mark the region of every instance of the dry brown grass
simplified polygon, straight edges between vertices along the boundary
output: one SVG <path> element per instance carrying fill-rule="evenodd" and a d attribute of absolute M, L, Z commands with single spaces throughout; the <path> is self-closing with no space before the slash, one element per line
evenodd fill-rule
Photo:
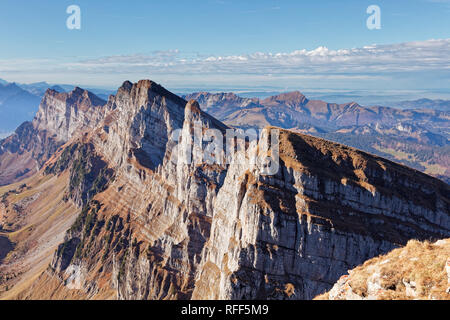
<path fill-rule="evenodd" d="M 385 255 L 370 260 L 353 270 L 349 278 L 349 283 L 353 291 L 357 294 L 364 297 L 367 296 L 367 279 L 377 271 L 380 275 L 380 283 L 384 291 L 379 298 L 400 300 L 409 299 L 450 299 L 450 295 L 446 291 L 449 286 L 447 274 L 445 270 L 445 265 L 447 260 L 450 256 L 450 239 L 444 244 L 439 245 L 428 242 L 421 242 L 414 240 L 409 242 L 405 248 L 397 249 Z M 407 296 L 404 281 L 410 283 L 415 281 L 416 287 L 416 297 Z"/>
<path fill-rule="evenodd" d="M 374 174 L 383 175 L 387 173 L 398 181 L 410 179 L 419 185 L 427 185 L 434 189 L 444 202 L 450 203 L 448 196 L 450 188 L 447 184 L 411 168 L 353 148 L 318 138 L 293 132 L 288 130 L 280 129 L 280 157 L 286 167 L 312 175 L 316 175 L 340 182 L 344 179 L 346 185 L 354 185 L 363 188 L 372 193 L 378 192 L 389 196 L 393 195 L 402 199 L 407 198 L 409 202 L 411 192 L 417 194 L 412 201 L 417 205 L 434 209 L 435 203 L 428 197 L 421 195 L 416 188 L 408 188 L 400 184 L 390 185 L 374 178 Z M 274 126 L 267 129 L 276 129 Z"/>
<path fill-rule="evenodd" d="M 288 282 L 285 286 L 285 290 L 284 291 L 286 295 L 290 298 L 291 296 L 295 294 L 295 288 L 293 284 L 289 283 Z"/>
<path fill-rule="evenodd" d="M 20 192 L 16 185 L 8 186 L 2 190 L 18 189 L 7 197 L 11 219 L 17 219 L 19 213 L 14 214 L 12 206 L 23 199 L 35 195 L 36 199 L 28 203 L 20 214 L 20 223 L 14 225 L 7 234 L 8 238 L 15 244 L 14 250 L 12 250 L 3 262 L 3 272 L 14 276 L 0 286 L 0 299 L 17 299 L 32 286 L 49 264 L 58 245 L 63 241 L 66 230 L 71 226 L 79 211 L 69 202 L 63 200 L 68 178 L 68 173 L 63 174 L 58 177 L 42 176 L 38 173 L 25 183 L 31 188 L 23 188 Z M 7 285 L 9 291 L 4 291 Z"/>

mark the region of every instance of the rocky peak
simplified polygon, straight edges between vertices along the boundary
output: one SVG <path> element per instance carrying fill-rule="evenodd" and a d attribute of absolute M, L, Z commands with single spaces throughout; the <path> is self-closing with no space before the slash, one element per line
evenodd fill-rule
<path fill-rule="evenodd" d="M 264 99 L 261 103 L 264 105 L 280 104 L 281 103 L 289 106 L 296 107 L 305 105 L 308 101 L 308 100 L 302 93 L 298 91 L 284 93 Z"/>
<path fill-rule="evenodd" d="M 202 111 L 201 111 L 199 103 L 195 100 L 191 99 L 192 100 L 189 100 L 186 106 L 186 109 L 190 111 L 186 111 L 186 112 L 198 114 L 201 114 Z"/>
<path fill-rule="evenodd" d="M 124 90 L 130 92 L 133 86 L 133 83 L 127 80 L 128 81 L 124 81 L 124 82 L 120 88 L 118 89 L 120 90 Z"/>
<path fill-rule="evenodd" d="M 60 93 L 51 89 L 47 89 L 41 102 L 37 113 L 33 121 L 23 123 L 9 139 L 3 140 L 0 144 L 0 185 L 10 183 L 32 175 L 40 168 L 59 147 L 81 132 L 92 130 L 104 117 L 107 111 L 104 101 L 88 91 L 78 87 L 68 93 Z"/>
<path fill-rule="evenodd" d="M 327 290 L 348 270 L 375 256 L 385 253 L 413 238 L 422 239 L 450 237 L 449 187 L 440 181 L 405 167 L 342 145 L 280 129 L 280 162 L 276 174 L 268 175 L 245 160 L 252 157 L 240 149 L 227 164 L 193 163 L 172 162 L 173 144 L 172 133 L 181 128 L 179 143 L 181 154 L 196 143 L 192 128 L 195 122 L 201 122 L 202 128 L 227 128 L 224 124 L 202 111 L 197 100 L 186 102 L 150 80 L 144 80 L 134 84 L 126 81 L 105 107 L 107 114 L 86 136 L 60 149 L 52 159 L 58 171 L 46 170 L 45 175 L 66 170 L 70 179 L 69 185 L 85 206 L 54 256 L 52 267 L 45 275 L 58 282 L 63 296 L 65 289 L 77 290 L 83 297 L 98 298 L 101 292 L 109 292 L 114 299 L 310 299 Z M 34 294 L 44 297 L 51 291 L 42 282 Z M 52 120 L 61 115 L 56 109 L 66 110 L 66 104 L 54 103 Z M 54 121 L 50 127 L 63 130 L 67 122 Z M 252 150 L 265 149 L 255 143 L 249 144 Z M 301 95 L 293 94 L 291 101 L 302 101 Z"/>
<path fill-rule="evenodd" d="M 75 87 L 72 91 L 67 93 L 65 92 L 59 92 L 51 88 L 47 89 L 42 100 L 46 100 L 52 98 L 65 102 L 72 104 L 77 104 L 79 108 L 83 108 L 85 106 L 86 108 L 103 106 L 106 102 L 87 90 L 83 89 L 79 87 Z"/>
<path fill-rule="evenodd" d="M 167 90 L 158 84 L 150 80 L 142 80 L 136 83 L 124 82 L 115 95 L 110 98 L 106 109 L 112 111 L 100 127 L 107 131 L 107 135 L 102 134 L 102 140 L 97 141 L 97 145 L 104 150 L 104 153 L 112 163 L 125 165 L 130 154 L 133 155 L 133 159 L 147 168 L 155 169 L 162 163 L 166 150 L 166 145 L 173 130 L 181 129 L 183 125 L 186 101 Z"/>
<path fill-rule="evenodd" d="M 104 106 L 106 102 L 87 90 L 77 87 L 69 93 L 60 93 L 51 89 L 47 90 L 42 100 L 37 113 L 33 121 L 34 126 L 40 130 L 45 130 L 56 135 L 57 140 L 65 142 L 69 140 L 77 131 L 89 128 L 94 128 L 103 117 L 105 113 Z"/>
<path fill-rule="evenodd" d="M 172 100 L 173 102 L 181 105 L 185 105 L 186 101 L 178 96 L 174 94 L 155 82 L 154 82 L 150 80 L 141 80 L 137 83 L 136 87 L 139 89 L 145 89 L 154 94 L 159 95 L 168 99 Z"/>

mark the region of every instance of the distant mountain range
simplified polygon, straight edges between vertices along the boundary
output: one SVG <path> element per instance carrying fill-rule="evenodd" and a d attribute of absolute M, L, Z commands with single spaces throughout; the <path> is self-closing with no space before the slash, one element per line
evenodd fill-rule
<path fill-rule="evenodd" d="M 26 90 L 14 83 L 10 84 L 0 84 L 0 133 L 5 133 L 13 131 L 23 122 L 32 118 L 37 111 L 41 98 L 41 97 Z"/>
<path fill-rule="evenodd" d="M 427 99 L 405 102 L 403 106 L 419 107 L 423 106 L 431 108 L 402 109 L 378 106 L 364 107 L 354 102 L 342 104 L 330 103 L 320 100 L 310 100 L 298 91 L 281 94 L 263 99 L 253 98 L 244 98 L 231 93 L 216 93 L 200 92 L 184 96 L 187 100 L 192 99 L 197 100 L 205 111 L 231 126 L 243 128 L 260 128 L 270 125 L 292 130 L 345 144 L 407 165 L 450 182 L 450 111 L 432 110 L 433 102 Z M 436 106 L 445 107 L 445 100 L 437 100 Z"/>
<path fill-rule="evenodd" d="M 42 97 L 45 93 L 47 89 L 51 89 L 62 93 L 63 92 L 70 91 L 74 88 L 71 86 L 51 85 L 45 82 L 38 82 L 40 83 L 26 84 L 19 84 L 20 87 L 25 90 L 32 94 Z"/>
<path fill-rule="evenodd" d="M 243 98 L 232 93 L 221 93 L 213 94 L 206 92 L 195 93 L 183 96 L 187 99 L 193 99 L 198 100 L 203 109 L 220 119 L 235 126 L 246 127 L 261 127 L 267 125 L 275 125 L 285 128 L 295 128 L 306 123 L 320 127 L 327 131 L 345 126 L 359 126 L 380 123 L 394 125 L 399 121 L 426 122 L 433 122 L 446 119 L 448 113 L 444 111 L 421 108 L 406 110 L 395 108 L 379 106 L 364 107 L 355 102 L 339 104 L 326 102 L 321 100 L 310 100 L 300 92 L 283 93 L 263 99 L 253 98 Z"/>
<path fill-rule="evenodd" d="M 394 106 L 397 107 L 404 109 L 430 109 L 435 110 L 450 111 L 450 100 L 439 100 L 423 99 L 420 99 L 416 100 L 408 101 L 404 101 L 397 103 L 395 103 Z"/>

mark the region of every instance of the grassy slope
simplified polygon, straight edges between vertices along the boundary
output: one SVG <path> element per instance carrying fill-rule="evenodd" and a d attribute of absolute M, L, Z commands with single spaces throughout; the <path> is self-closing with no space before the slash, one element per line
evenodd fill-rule
<path fill-rule="evenodd" d="M 5 278 L 0 282 L 0 299 L 13 299 L 18 297 L 22 291 L 27 289 L 42 273 L 48 266 L 57 247 L 63 240 L 65 232 L 73 222 L 79 212 L 70 202 L 64 202 L 63 198 L 67 184 L 67 174 L 58 177 L 44 176 L 38 174 L 20 183 L 6 186 L 0 188 L 0 196 L 11 190 L 16 190 L 6 196 L 6 203 L 7 217 L 2 217 L 6 222 L 7 230 L 2 231 L 3 236 L 7 236 L 14 245 L 14 249 L 7 256 L 0 267 L 0 272 Z M 13 207 L 19 203 L 23 204 L 19 213 Z M 26 188 L 20 189 L 21 184 L 27 184 Z"/>
<path fill-rule="evenodd" d="M 406 247 L 394 250 L 386 255 L 375 258 L 368 261 L 351 271 L 347 282 L 352 291 L 365 299 L 369 294 L 368 284 L 375 274 L 377 274 L 382 288 L 376 297 L 381 300 L 407 300 L 416 299 L 423 300 L 429 299 L 450 300 L 450 294 L 446 292 L 450 285 L 446 268 L 447 261 L 450 257 L 450 238 L 436 243 L 424 242 L 413 240 L 408 243 Z M 407 284 L 412 284 L 415 288 L 415 295 L 407 292 Z M 317 300 L 329 299 L 329 292 L 316 298 Z"/>

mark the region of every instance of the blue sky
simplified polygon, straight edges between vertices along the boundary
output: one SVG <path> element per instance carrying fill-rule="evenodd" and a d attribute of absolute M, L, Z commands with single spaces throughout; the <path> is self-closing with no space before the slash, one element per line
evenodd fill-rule
<path fill-rule="evenodd" d="M 74 83 L 110 87 L 119 85 L 125 79 L 151 78 L 172 87 L 207 86 L 279 87 L 373 88 L 380 89 L 394 87 L 400 89 L 428 88 L 432 89 L 449 88 L 450 0 L 317 0 L 190 0 L 141 1 L 49 0 L 32 1 L 14 0 L 1 0 L 0 5 L 0 77 L 10 81 L 29 82 L 44 80 L 55 83 Z M 81 30 L 66 29 L 66 8 L 73 3 L 81 7 Z M 380 6 L 382 29 L 368 30 L 366 8 L 373 4 Z"/>

